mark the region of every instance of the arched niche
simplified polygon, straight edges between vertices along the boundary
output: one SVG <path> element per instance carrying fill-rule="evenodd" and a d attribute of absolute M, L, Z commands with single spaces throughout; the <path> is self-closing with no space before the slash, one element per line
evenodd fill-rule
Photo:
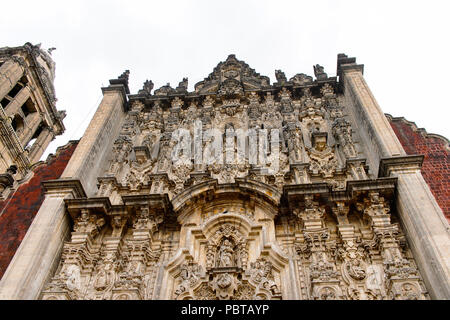
<path fill-rule="evenodd" d="M 185 240 L 177 252 L 166 266 L 166 289 L 164 293 L 165 299 L 240 299 L 245 297 L 255 299 L 279 299 L 288 297 L 286 288 L 288 281 L 288 258 L 270 234 L 268 225 L 274 221 L 256 221 L 239 214 L 228 212 L 227 213 L 214 216 L 208 219 L 198 226 L 187 226 L 185 232 Z M 227 241 L 233 248 L 232 263 L 221 263 L 221 249 Z"/>
<path fill-rule="evenodd" d="M 195 223 L 198 224 L 202 223 L 202 219 L 190 219 L 196 214 L 214 206 L 220 207 L 222 203 L 225 211 L 226 203 L 234 203 L 238 202 L 247 204 L 251 207 L 257 206 L 266 213 L 266 219 L 274 219 L 277 215 L 280 202 L 281 194 L 277 189 L 262 182 L 237 178 L 235 183 L 225 184 L 218 184 L 217 180 L 212 179 L 192 186 L 185 189 L 172 200 L 174 210 L 177 214 L 177 220 L 182 225 Z"/>

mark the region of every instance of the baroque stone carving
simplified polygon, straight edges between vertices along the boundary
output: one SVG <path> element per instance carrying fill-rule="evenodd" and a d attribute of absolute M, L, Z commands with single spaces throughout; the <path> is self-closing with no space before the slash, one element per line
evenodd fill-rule
<path fill-rule="evenodd" d="M 71 239 L 65 243 L 59 266 L 41 293 L 41 299 L 302 299 L 333 300 L 427 299 L 428 295 L 401 228 L 395 208 L 389 205 L 395 201 L 395 179 L 375 177 L 365 148 L 359 148 L 361 138 L 358 129 L 353 127 L 341 86 L 318 65 L 314 66 L 315 79 L 299 72 L 288 80 L 282 71 L 276 70 L 277 83 L 270 85 L 269 78 L 259 75 L 244 62 L 231 55 L 223 62 L 219 63 L 209 76 L 195 85 L 194 92 L 188 92 L 188 79 L 184 78 L 175 89 L 168 84 L 154 91 L 152 81 L 146 81 L 137 95 L 129 95 L 126 114 L 111 142 L 108 164 L 102 164 L 95 198 L 66 199 L 66 207 L 71 220 Z M 180 131 L 189 136 L 182 148 L 176 136 Z M 128 76 L 126 71 L 118 80 L 125 81 Z M 233 160 L 241 156 L 241 161 L 227 161 L 227 154 Z M 205 161 L 208 155 L 218 161 Z"/>
<path fill-rule="evenodd" d="M 308 152 L 310 159 L 310 169 L 314 175 L 320 174 L 325 178 L 333 176 L 336 170 L 338 165 L 337 160 L 333 151 L 327 144 L 327 139 L 326 135 L 322 134 L 313 134 L 313 147 L 308 150 Z"/>

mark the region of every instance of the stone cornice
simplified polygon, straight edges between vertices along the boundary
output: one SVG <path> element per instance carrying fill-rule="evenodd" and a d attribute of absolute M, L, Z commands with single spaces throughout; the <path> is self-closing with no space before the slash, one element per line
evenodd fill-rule
<path fill-rule="evenodd" d="M 43 189 L 46 194 L 55 194 L 72 193 L 73 198 L 86 198 L 86 194 L 82 185 L 80 181 L 76 179 L 56 179 L 54 180 L 50 180 L 42 182 Z"/>
<path fill-rule="evenodd" d="M 347 181 L 347 186 L 346 190 L 350 195 L 352 197 L 356 196 L 356 194 L 366 191 L 383 190 L 390 190 L 392 191 L 396 188 L 397 178 L 377 178 L 379 179 L 367 180 L 359 180 Z"/>
<path fill-rule="evenodd" d="M 327 194 L 330 192 L 330 188 L 328 184 L 326 183 L 310 183 L 306 184 L 287 185 L 283 187 L 284 193 L 287 197 L 288 199 L 291 197 L 299 195 L 312 194 L 312 193 L 321 194 Z"/>
<path fill-rule="evenodd" d="M 68 211 L 73 218 L 81 209 L 87 209 L 94 210 L 97 212 L 105 215 L 111 211 L 112 206 L 108 197 L 95 197 L 91 198 L 66 199 L 64 199 Z"/>
<path fill-rule="evenodd" d="M 352 57 L 349 57 L 345 54 L 340 53 L 342 54 L 338 54 L 337 61 L 337 70 L 336 74 L 338 75 L 340 83 L 342 80 L 343 71 L 353 71 L 351 70 L 360 71 L 362 74 L 364 70 L 364 65 L 362 64 L 356 64 L 356 58 Z"/>
<path fill-rule="evenodd" d="M 144 195 L 136 195 L 122 196 L 122 199 L 125 206 L 130 208 L 137 206 L 147 205 L 151 208 L 156 209 L 161 209 L 165 212 L 169 212 L 171 209 L 171 204 L 167 194 L 148 194 Z"/>
<path fill-rule="evenodd" d="M 124 205 L 112 205 L 108 197 L 93 197 L 89 198 L 67 199 L 64 200 L 67 210 L 72 218 L 73 220 L 80 214 L 82 210 L 87 210 L 92 213 L 101 215 L 105 217 L 118 215 L 123 216 L 133 216 L 136 210 L 141 210 L 142 207 L 146 207 L 168 214 L 172 212 L 172 207 L 167 194 L 150 194 L 145 195 L 138 195 L 124 196 L 122 197 Z"/>
<path fill-rule="evenodd" d="M 284 196 L 289 204 L 300 202 L 304 200 L 305 195 L 315 195 L 326 202 L 341 201 L 351 201 L 357 198 L 360 194 L 364 194 L 370 191 L 379 191 L 386 195 L 392 196 L 396 187 L 397 178 L 378 178 L 380 179 L 362 180 L 355 180 L 347 181 L 346 190 L 332 190 L 331 186 L 325 183 L 314 183 L 291 185 L 284 186 Z"/>
<path fill-rule="evenodd" d="M 123 101 L 123 108 L 124 112 L 127 112 L 129 110 L 127 96 L 126 89 L 124 85 L 122 84 L 114 84 L 107 87 L 102 87 L 101 89 L 103 94 L 105 94 L 105 92 L 119 92 L 122 97 Z"/>
<path fill-rule="evenodd" d="M 406 156 L 394 157 L 386 158 L 382 158 L 380 161 L 378 177 L 388 177 L 392 171 L 415 170 L 420 170 L 424 159 L 424 155 L 410 155 Z"/>

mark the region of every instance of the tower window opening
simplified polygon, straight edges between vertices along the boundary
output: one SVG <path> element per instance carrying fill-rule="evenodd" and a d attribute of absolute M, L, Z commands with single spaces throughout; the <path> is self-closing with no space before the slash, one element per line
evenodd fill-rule
<path fill-rule="evenodd" d="M 16 114 L 13 119 L 11 123 L 12 126 L 16 133 L 19 134 L 23 131 L 24 127 L 24 123 L 23 118 L 19 115 Z"/>
<path fill-rule="evenodd" d="M 9 91 L 8 95 L 9 97 L 14 98 L 20 91 L 24 86 L 19 82 Z"/>
<path fill-rule="evenodd" d="M 10 103 L 10 99 L 9 99 L 6 97 L 4 97 L 0 102 L 1 106 L 4 108 L 6 108 L 9 103 Z"/>
<path fill-rule="evenodd" d="M 36 109 L 33 103 L 30 98 L 22 105 L 21 109 L 25 117 L 26 117 L 30 114 L 36 112 Z"/>

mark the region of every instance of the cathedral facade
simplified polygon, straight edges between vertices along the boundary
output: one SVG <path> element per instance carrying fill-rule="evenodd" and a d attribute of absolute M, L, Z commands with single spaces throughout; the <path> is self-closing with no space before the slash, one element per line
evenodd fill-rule
<path fill-rule="evenodd" d="M 301 73 L 288 78 L 278 69 L 275 84 L 232 55 L 215 67 L 212 73 L 189 92 L 187 77 L 174 89 L 168 84 L 154 91 L 152 81 L 146 81 L 137 94 L 129 94 L 127 70 L 102 90 L 104 96 L 90 124 L 58 178 L 42 181 L 43 201 L 0 281 L 0 297 L 4 299 L 91 300 L 226 299 L 329 300 L 450 299 L 449 267 L 450 247 L 448 222 L 441 203 L 421 172 L 424 156 L 405 150 L 394 129 L 399 130 L 382 112 L 363 78 L 363 65 L 340 53 L 337 60 L 337 77 L 329 77 L 322 66 L 314 65 L 314 77 Z"/>

